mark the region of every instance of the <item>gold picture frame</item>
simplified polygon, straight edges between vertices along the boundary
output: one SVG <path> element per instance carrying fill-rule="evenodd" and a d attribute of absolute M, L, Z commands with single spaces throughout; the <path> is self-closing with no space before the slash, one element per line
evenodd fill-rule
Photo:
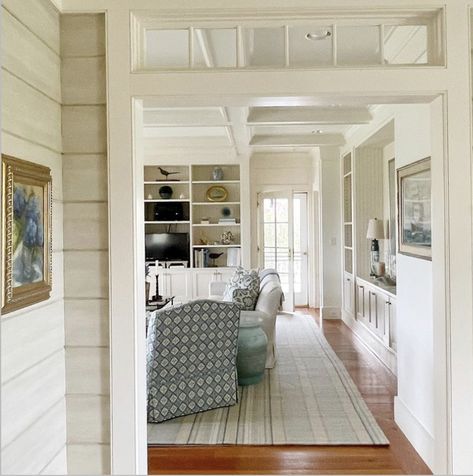
<path fill-rule="evenodd" d="M 226 188 L 222 186 L 220 186 L 214 185 L 216 186 L 212 186 L 207 190 L 206 195 L 206 197 L 208 201 L 217 202 L 225 202 L 228 196 L 228 192 Z"/>
<path fill-rule="evenodd" d="M 50 168 L 2 154 L 2 249 L 2 271 L 3 281 L 1 314 L 6 314 L 45 300 L 50 297 L 52 286 L 52 180 Z"/>
<path fill-rule="evenodd" d="M 397 173 L 398 187 L 398 249 L 399 253 L 413 257 L 428 260 L 432 259 L 431 182 L 431 159 L 428 157 L 398 169 Z"/>

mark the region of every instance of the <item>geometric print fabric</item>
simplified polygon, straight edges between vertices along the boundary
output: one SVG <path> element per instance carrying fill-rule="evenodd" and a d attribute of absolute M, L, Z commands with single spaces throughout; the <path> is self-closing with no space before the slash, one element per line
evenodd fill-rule
<path fill-rule="evenodd" d="M 236 303 L 243 310 L 254 311 L 258 298 L 260 290 L 260 280 L 257 270 L 251 270 L 248 271 L 241 267 L 238 267 L 227 285 L 224 293 L 223 300 Z"/>
<path fill-rule="evenodd" d="M 198 300 L 168 309 L 159 310 L 152 314 L 149 322 L 147 338 L 147 364 L 148 422 L 158 423 L 176 417 L 236 404 L 238 400 L 236 361 L 239 326 L 240 308 L 233 303 L 204 300 Z"/>

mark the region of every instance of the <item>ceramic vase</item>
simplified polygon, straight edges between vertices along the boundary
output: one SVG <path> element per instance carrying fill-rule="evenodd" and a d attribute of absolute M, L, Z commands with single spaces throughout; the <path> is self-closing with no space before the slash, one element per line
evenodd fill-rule
<path fill-rule="evenodd" d="M 219 181 L 223 180 L 224 176 L 224 174 L 223 169 L 219 167 L 215 167 L 213 170 L 212 175 L 213 180 L 215 181 Z"/>
<path fill-rule="evenodd" d="M 261 381 L 264 376 L 267 348 L 267 336 L 261 327 L 259 322 L 249 322 L 241 323 L 240 326 L 238 341 L 237 366 L 238 376 L 238 384 L 243 386 L 255 384 Z"/>

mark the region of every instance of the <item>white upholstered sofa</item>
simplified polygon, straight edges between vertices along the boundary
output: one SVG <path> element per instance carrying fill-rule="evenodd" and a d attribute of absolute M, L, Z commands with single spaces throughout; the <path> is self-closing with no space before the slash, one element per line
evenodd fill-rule
<path fill-rule="evenodd" d="M 276 347 L 275 343 L 276 321 L 277 314 L 281 307 L 283 296 L 279 275 L 274 269 L 264 269 L 259 272 L 260 280 L 260 290 L 254 311 L 241 311 L 241 319 L 244 320 L 256 316 L 262 319 L 261 325 L 267 336 L 268 340 L 268 344 L 266 364 L 266 368 L 273 368 L 276 361 Z M 221 300 L 224 294 L 226 283 L 221 281 L 212 281 L 209 286 L 210 299 Z"/>

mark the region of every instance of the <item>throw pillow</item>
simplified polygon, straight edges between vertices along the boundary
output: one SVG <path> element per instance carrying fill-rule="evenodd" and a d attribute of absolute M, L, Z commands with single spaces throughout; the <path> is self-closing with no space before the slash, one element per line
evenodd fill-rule
<path fill-rule="evenodd" d="M 224 293 L 223 300 L 234 302 L 239 306 L 241 310 L 254 310 L 258 298 L 260 281 L 257 271 L 253 270 L 248 271 L 240 267 L 236 269 L 236 270 L 230 281 L 227 285 Z"/>

